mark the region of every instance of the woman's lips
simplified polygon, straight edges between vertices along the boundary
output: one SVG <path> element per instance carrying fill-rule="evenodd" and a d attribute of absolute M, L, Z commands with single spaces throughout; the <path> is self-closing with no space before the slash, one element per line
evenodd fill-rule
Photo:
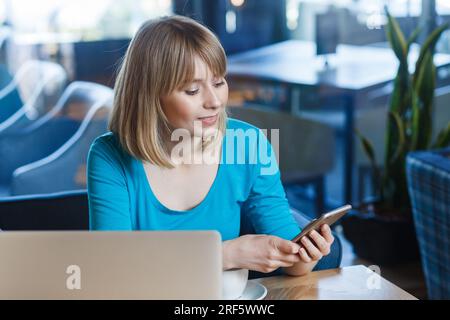
<path fill-rule="evenodd" d="M 219 115 L 214 115 L 214 116 L 198 118 L 202 123 L 203 126 L 211 126 L 215 124 L 217 120 L 218 116 Z"/>

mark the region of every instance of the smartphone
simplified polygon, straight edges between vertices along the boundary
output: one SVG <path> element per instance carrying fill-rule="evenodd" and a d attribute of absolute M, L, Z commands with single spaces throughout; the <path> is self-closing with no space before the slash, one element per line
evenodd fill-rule
<path fill-rule="evenodd" d="M 319 231 L 321 226 L 324 224 L 328 224 L 330 226 L 342 217 L 352 209 L 352 205 L 347 205 L 340 207 L 322 215 L 318 218 L 311 221 L 297 236 L 292 239 L 293 242 L 299 242 L 301 238 L 307 235 L 313 230 Z"/>

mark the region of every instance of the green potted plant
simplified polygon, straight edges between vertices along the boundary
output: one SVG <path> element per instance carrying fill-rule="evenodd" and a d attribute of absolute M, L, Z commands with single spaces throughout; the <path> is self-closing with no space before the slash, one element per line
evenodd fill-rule
<path fill-rule="evenodd" d="M 373 188 L 377 191 L 375 197 L 359 206 L 343 221 L 344 235 L 353 244 L 355 252 L 358 256 L 380 264 L 392 264 L 420 258 L 419 256 L 406 180 L 406 157 L 409 152 L 419 150 L 444 147 L 450 144 L 450 123 L 441 131 L 436 140 L 432 142 L 432 114 L 436 76 L 436 70 L 433 60 L 434 48 L 441 35 L 447 28 L 447 24 L 440 26 L 430 33 L 422 45 L 420 51 L 413 74 L 409 72 L 408 57 L 411 44 L 415 42 L 420 33 L 419 27 L 406 39 L 396 20 L 386 11 L 388 22 L 386 28 L 387 37 L 391 47 L 399 61 L 399 66 L 390 100 L 385 136 L 385 155 L 382 165 L 378 167 L 372 143 L 358 132 L 357 133 L 364 150 L 370 161 L 373 179 Z"/>

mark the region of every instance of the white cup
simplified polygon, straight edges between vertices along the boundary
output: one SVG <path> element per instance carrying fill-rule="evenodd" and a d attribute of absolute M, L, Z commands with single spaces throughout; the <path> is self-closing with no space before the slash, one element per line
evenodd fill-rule
<path fill-rule="evenodd" d="M 223 284 L 222 295 L 223 299 L 228 300 L 234 300 L 239 298 L 243 293 L 246 287 L 249 273 L 248 269 L 233 269 L 229 270 L 223 271 Z"/>

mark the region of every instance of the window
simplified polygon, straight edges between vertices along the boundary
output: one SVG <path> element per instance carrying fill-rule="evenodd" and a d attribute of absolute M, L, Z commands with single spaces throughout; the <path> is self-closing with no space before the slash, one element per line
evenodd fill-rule
<path fill-rule="evenodd" d="M 44 35 L 50 33 L 69 34 L 82 40 L 93 40 L 117 38 L 127 38 L 132 36 L 142 22 L 150 18 L 172 14 L 172 0 L 166 0 L 41 0 L 37 1 L 21 0 L 0 0 L 0 17 L 7 19 L 17 33 L 22 34 L 39 34 Z"/>
<path fill-rule="evenodd" d="M 406 24 L 407 26 L 414 24 L 413 19 L 417 19 L 420 15 L 422 10 L 422 0 L 316 0 L 287 0 L 286 5 L 286 14 L 287 26 L 291 33 L 291 37 L 297 39 L 314 41 L 315 37 L 315 32 L 316 14 L 330 13 L 337 17 L 339 31 L 341 34 L 341 43 L 358 44 L 365 44 L 386 41 L 383 30 L 383 26 L 387 23 L 384 8 L 386 5 L 391 14 L 399 19 L 412 21 Z"/>
<path fill-rule="evenodd" d="M 446 0 L 436 0 L 436 10 L 438 15 L 445 15 L 450 16 L 450 1 Z"/>

